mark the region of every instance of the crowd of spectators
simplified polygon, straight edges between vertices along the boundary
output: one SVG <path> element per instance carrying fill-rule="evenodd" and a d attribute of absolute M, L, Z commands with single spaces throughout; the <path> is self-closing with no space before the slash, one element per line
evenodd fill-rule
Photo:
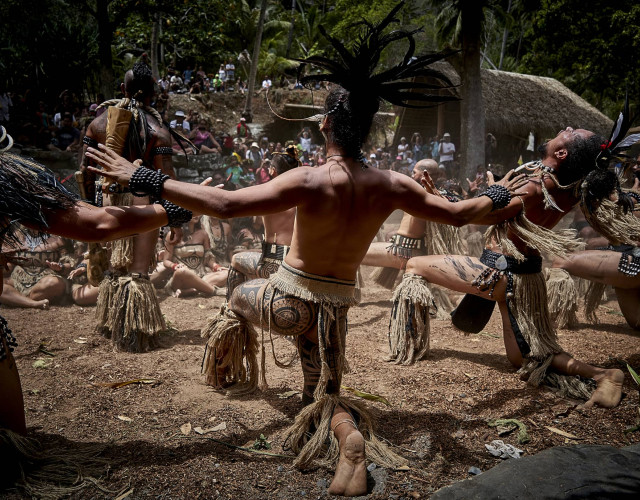
<path fill-rule="evenodd" d="M 177 109 L 172 116 L 166 116 L 173 90 L 164 87 L 154 104 L 171 128 L 187 141 L 174 140 L 174 155 L 211 155 L 213 185 L 222 185 L 226 189 L 233 190 L 264 183 L 271 179 L 270 166 L 274 155 L 285 151 L 288 146 L 295 145 L 301 165 L 311 167 L 322 166 L 327 160 L 322 138 L 318 131 L 305 126 L 293 137 L 274 140 L 260 133 L 243 118 L 227 130 L 194 109 Z M 33 277 L 36 273 L 42 278 L 25 283 L 18 282 L 23 273 L 5 272 L 5 291 L 0 302 L 21 307 L 48 307 L 48 303 L 68 299 L 82 306 L 94 303 L 97 297 L 97 289 L 86 283 L 86 262 L 83 256 L 86 248 L 77 243 L 61 240 L 56 248 L 30 248 L 26 239 L 23 252 L 29 253 L 33 267 L 26 275 Z M 456 179 L 458 168 L 458 154 L 449 133 L 426 140 L 417 131 L 408 139 L 402 136 L 396 145 L 367 145 L 363 160 L 371 168 L 395 171 L 412 177 L 415 164 L 425 158 L 434 158 L 439 164 L 439 175 L 433 179 L 439 188 L 461 199 L 476 196 L 486 190 L 485 166 L 479 166 L 476 177 L 461 183 Z M 35 111 L 19 127 L 12 115 L 12 95 L 1 92 L 2 123 L 10 128 L 19 144 L 36 146 L 46 150 L 79 151 L 88 123 L 105 110 L 96 103 L 78 104 L 79 100 L 71 92 L 65 91 L 60 96 L 58 105 L 50 111 L 44 102 L 39 102 Z M 221 247 L 211 272 L 223 272 L 234 253 L 247 250 L 259 250 L 262 232 L 261 217 L 222 221 L 213 218 L 207 222 L 221 234 L 211 245 Z M 201 68 L 196 72 L 184 71 L 185 80 L 193 85 L 203 81 Z M 166 265 L 161 270 L 163 277 L 179 269 L 179 263 L 164 260 Z M 163 251 L 163 239 L 159 243 L 159 252 Z M 225 85 L 225 92 L 232 88 Z"/>
<path fill-rule="evenodd" d="M 193 109 L 178 110 L 168 117 L 172 95 L 200 85 L 202 90 L 215 91 L 210 85 L 211 76 L 224 82 L 219 91 L 232 91 L 237 85 L 235 67 L 231 58 L 226 64 L 221 64 L 218 73 L 209 76 L 200 66 L 197 71 L 188 67 L 182 73 L 171 71 L 159 81 L 159 93 L 153 105 L 179 136 L 174 135 L 173 146 L 175 154 L 210 154 L 217 155 L 212 162 L 219 167 L 215 171 L 218 180 L 230 190 L 267 182 L 270 162 L 274 153 L 282 153 L 289 144 L 297 146 L 301 164 L 310 167 L 324 165 L 326 158 L 320 135 L 306 126 L 294 137 L 275 140 L 254 132 L 243 117 L 229 130 Z M 35 111 L 25 114 L 24 108 L 18 117 L 11 113 L 17 101 L 23 105 L 25 100 L 0 89 L 0 121 L 7 127 L 19 145 L 59 151 L 79 151 L 87 125 L 104 110 L 95 102 L 84 103 L 70 91 L 61 92 L 56 107 L 51 109 L 42 101 L 38 102 Z M 465 196 L 481 191 L 485 183 L 482 165 L 476 179 L 469 179 L 462 184 L 455 180 L 460 178 L 459 155 L 449 133 L 425 139 L 418 131 L 409 137 L 401 137 L 396 145 L 370 145 L 364 153 L 364 161 L 373 168 L 393 170 L 411 176 L 414 164 L 425 158 L 432 158 L 438 162 L 442 170 L 442 180 Z M 490 163 L 496 148 L 495 136 L 487 134 L 487 159 Z M 267 75 L 261 89 L 267 89 L 273 84 Z M 104 101 L 100 95 L 96 101 Z"/>

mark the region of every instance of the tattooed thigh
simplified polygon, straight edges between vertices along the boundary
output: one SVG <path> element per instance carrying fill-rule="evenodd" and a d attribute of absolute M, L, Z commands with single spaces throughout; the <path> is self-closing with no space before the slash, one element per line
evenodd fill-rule
<path fill-rule="evenodd" d="M 258 265 L 261 258 L 261 254 L 257 252 L 242 252 L 233 256 L 232 261 L 232 268 L 244 275 L 249 279 L 252 279 L 258 275 L 256 273 Z"/>
<path fill-rule="evenodd" d="M 256 324 L 260 323 L 260 298 L 264 292 L 264 289 L 268 287 L 268 281 L 263 279 L 258 279 L 245 282 L 235 288 L 229 302 L 230 308 L 236 313 L 242 316 L 249 322 Z"/>
<path fill-rule="evenodd" d="M 317 317 L 317 306 L 310 302 L 305 301 L 294 296 L 280 293 L 275 293 L 271 286 L 267 286 L 262 297 L 262 302 L 263 324 L 270 327 L 273 332 L 283 335 L 292 336 L 297 336 L 309 331 L 315 326 Z"/>
<path fill-rule="evenodd" d="M 280 262 L 275 261 L 271 260 L 266 261 L 262 260 L 258 264 L 256 273 L 258 277 L 263 278 L 268 278 L 278 270 L 280 266 Z"/>
<path fill-rule="evenodd" d="M 229 301 L 235 289 L 240 285 L 246 281 L 246 277 L 241 273 L 237 271 L 232 267 L 228 270 L 227 283 L 227 301 Z"/>

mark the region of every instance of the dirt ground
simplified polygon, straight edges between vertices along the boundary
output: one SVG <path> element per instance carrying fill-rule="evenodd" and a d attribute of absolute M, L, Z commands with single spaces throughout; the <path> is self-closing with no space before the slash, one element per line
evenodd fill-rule
<path fill-rule="evenodd" d="M 277 368 L 269 356 L 267 362 L 269 390 L 235 400 L 208 388 L 199 372 L 204 343 L 199 330 L 222 303 L 222 297 L 179 299 L 161 296 L 161 308 L 174 331 L 162 337 L 163 347 L 145 354 L 116 353 L 108 340 L 93 333 L 94 309 L 75 306 L 52 307 L 49 311 L 2 309 L 20 344 L 15 353 L 22 380 L 29 433 L 46 442 L 85 443 L 103 443 L 111 465 L 105 472 L 105 486 L 115 491 L 130 491 L 128 498 L 206 498 L 293 499 L 325 497 L 333 471 L 323 468 L 302 473 L 291 466 L 292 458 L 266 456 L 237 449 L 268 441 L 271 453 L 289 455 L 282 448 L 285 431 L 302 405 L 299 392 L 303 381 L 298 363 L 288 370 Z M 431 358 L 408 367 L 385 363 L 391 292 L 367 280 L 362 304 L 349 312 L 350 326 L 347 349 L 351 372 L 344 377 L 344 385 L 385 397 L 391 406 L 372 401 L 368 404 L 378 422 L 378 432 L 411 461 L 408 471 L 373 470 L 369 498 L 426 498 L 438 488 L 468 477 L 470 466 L 486 471 L 501 461 L 487 453 L 484 444 L 498 438 L 520 447 L 527 456 L 553 446 L 582 443 L 623 446 L 640 441 L 640 432 L 623 433 L 638 421 L 638 392 L 627 372 L 624 388 L 625 396 L 617 409 L 576 409 L 577 402 L 558 398 L 547 390 L 528 388 L 513 371 L 504 354 L 497 310 L 483 333 L 466 337 L 444 320 L 433 320 Z M 614 300 L 599 309 L 600 324 L 559 331 L 561 345 L 578 358 L 597 365 L 623 368 L 625 362 L 640 368 L 639 334 L 627 327 Z M 517 432 L 501 437 L 486 421 L 497 418 L 516 418 L 525 424 L 532 440 L 526 445 L 517 445 Z M 99 384 L 142 379 L 156 379 L 156 384 L 131 384 L 114 390 Z M 279 359 L 288 359 L 295 351 L 285 339 L 275 339 Z M 73 498 L 106 498 L 97 490 L 86 490 Z M 572 440 L 547 428 L 551 427 L 574 436 Z"/>

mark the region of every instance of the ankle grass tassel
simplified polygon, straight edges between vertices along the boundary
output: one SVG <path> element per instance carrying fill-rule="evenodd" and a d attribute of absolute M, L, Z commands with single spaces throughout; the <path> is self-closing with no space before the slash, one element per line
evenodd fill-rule
<path fill-rule="evenodd" d="M 434 306 L 434 299 L 425 279 L 421 276 L 405 272 L 402 282 L 395 291 L 392 298 L 393 302 L 389 327 L 389 347 L 390 351 L 389 360 L 397 364 L 410 365 L 428 356 L 429 350 L 430 322 L 430 308 Z"/>
<path fill-rule="evenodd" d="M 202 331 L 201 336 L 207 340 L 201 370 L 206 377 L 206 383 L 217 389 L 227 389 L 232 395 L 248 394 L 254 392 L 258 386 L 259 372 L 258 356 L 259 346 L 258 335 L 246 320 L 229 309 L 227 305 L 223 305 L 219 314 L 210 319 L 207 325 Z"/>

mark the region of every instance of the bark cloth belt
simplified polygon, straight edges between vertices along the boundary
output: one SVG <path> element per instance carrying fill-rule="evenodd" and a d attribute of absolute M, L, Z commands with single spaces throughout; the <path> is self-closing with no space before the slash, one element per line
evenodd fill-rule
<path fill-rule="evenodd" d="M 284 260 L 290 249 L 290 247 L 285 245 L 267 242 L 263 240 L 262 245 L 262 256 L 261 260 L 277 261 L 280 262 Z"/>

